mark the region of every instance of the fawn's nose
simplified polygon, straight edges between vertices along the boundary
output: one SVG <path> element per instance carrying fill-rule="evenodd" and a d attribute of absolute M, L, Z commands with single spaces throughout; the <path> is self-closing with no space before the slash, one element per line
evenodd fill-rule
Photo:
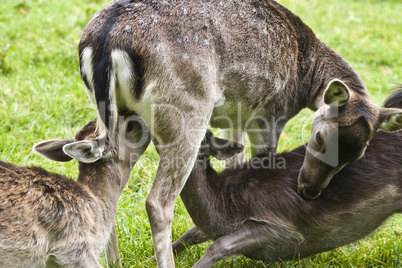
<path fill-rule="evenodd" d="M 315 186 L 314 186 L 307 182 L 309 181 L 303 176 L 303 173 L 302 172 L 299 176 L 298 181 L 297 191 L 299 195 L 306 199 L 314 199 L 318 197 L 321 193 L 322 192 L 322 188 Z"/>
<path fill-rule="evenodd" d="M 303 185 L 300 185 L 298 188 L 298 192 L 303 198 L 308 199 L 314 199 L 321 195 L 321 190 L 311 189 Z"/>

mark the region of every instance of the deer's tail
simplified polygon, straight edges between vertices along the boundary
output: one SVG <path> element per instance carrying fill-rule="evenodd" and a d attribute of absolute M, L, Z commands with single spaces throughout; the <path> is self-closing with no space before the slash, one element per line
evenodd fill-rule
<path fill-rule="evenodd" d="M 146 60 L 144 55 L 141 51 L 118 49 L 111 50 L 98 48 L 94 50 L 89 46 L 80 50 L 80 67 L 81 75 L 86 85 L 88 94 L 93 103 L 96 104 L 98 112 L 97 129 L 99 136 L 104 136 L 111 130 L 116 130 L 117 122 L 119 114 L 119 107 L 127 107 L 127 104 L 131 104 L 140 101 L 144 85 L 143 86 L 145 67 L 144 67 Z M 115 96 L 120 95 L 119 101 Z"/>
<path fill-rule="evenodd" d="M 92 102 L 96 105 L 98 114 L 97 117 L 97 131 L 99 136 L 102 137 L 106 135 L 110 129 L 114 129 L 116 126 L 118 114 L 116 103 L 116 96 L 114 79 L 113 74 L 111 56 L 101 49 L 97 49 L 94 51 L 93 47 L 88 46 L 80 50 L 80 70 L 81 76 L 86 86 L 87 93 Z"/>

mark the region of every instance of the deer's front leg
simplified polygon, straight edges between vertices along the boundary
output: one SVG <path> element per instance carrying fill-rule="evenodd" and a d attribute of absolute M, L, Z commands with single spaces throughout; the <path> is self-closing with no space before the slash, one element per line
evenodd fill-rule
<path fill-rule="evenodd" d="M 193 226 L 188 230 L 178 239 L 172 244 L 172 247 L 175 254 L 177 254 L 184 250 L 187 247 L 208 241 L 209 240 L 203 232 L 196 227 L 198 226 Z"/>
<path fill-rule="evenodd" d="M 221 132 L 224 139 L 237 142 L 243 145 L 247 144 L 246 143 L 246 133 L 239 129 L 222 129 Z M 233 168 L 237 166 L 245 161 L 245 150 L 242 151 L 242 152 L 235 155 L 225 160 L 225 167 L 228 168 Z"/>
<path fill-rule="evenodd" d="M 253 157 L 260 154 L 271 154 L 272 156 L 276 154 L 277 149 L 280 136 L 288 120 L 286 117 L 282 116 L 277 117 L 268 115 L 265 117 L 259 117 L 254 124 L 250 124 L 250 125 L 246 130 L 250 141 L 251 153 Z"/>

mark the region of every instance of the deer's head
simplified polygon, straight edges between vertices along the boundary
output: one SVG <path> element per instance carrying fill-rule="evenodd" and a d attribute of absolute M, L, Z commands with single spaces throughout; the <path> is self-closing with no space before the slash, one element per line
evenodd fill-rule
<path fill-rule="evenodd" d="M 83 167 L 94 165 L 107 165 L 110 169 L 114 169 L 121 174 L 128 176 L 135 164 L 150 142 L 150 135 L 147 128 L 139 116 L 132 114 L 119 115 L 117 133 L 109 133 L 107 136 L 100 138 L 97 129 L 96 119 L 91 121 L 78 131 L 73 139 L 45 141 L 34 145 L 33 151 L 53 161 L 64 162 L 74 159 L 78 160 Z"/>
<path fill-rule="evenodd" d="M 402 129 L 402 109 L 388 108 L 381 108 L 372 103 L 368 95 L 359 95 L 351 90 L 341 81 L 335 79 L 330 82 L 324 93 L 323 99 L 325 104 L 318 109 L 314 117 L 311 132 L 311 136 L 308 142 L 305 159 L 298 178 L 298 193 L 308 199 L 313 199 L 320 195 L 321 191 L 326 187 L 334 175 L 340 171 L 344 166 L 351 162 L 356 161 L 362 158 L 369 143 L 377 130 L 381 130 L 389 132 L 397 131 Z"/>

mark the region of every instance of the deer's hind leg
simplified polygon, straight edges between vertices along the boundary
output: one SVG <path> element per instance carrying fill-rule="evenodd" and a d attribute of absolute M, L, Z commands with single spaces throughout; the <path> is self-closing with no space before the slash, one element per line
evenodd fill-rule
<path fill-rule="evenodd" d="M 173 217 L 174 204 L 188 177 L 193 167 L 201 142 L 204 137 L 212 109 L 212 104 L 207 112 L 185 116 L 185 125 L 182 129 L 178 128 L 176 133 L 172 132 L 171 136 L 162 135 L 156 130 L 155 135 L 158 142 L 158 150 L 160 154 L 160 160 L 156 177 L 152 188 L 146 202 L 146 208 L 150 222 L 156 258 L 159 267 L 174 267 L 174 262 L 171 241 L 171 224 Z M 163 129 L 167 128 L 166 124 Z"/>
<path fill-rule="evenodd" d="M 175 202 L 185 183 L 193 167 L 201 142 L 204 137 L 211 115 L 214 103 L 206 94 L 207 99 L 199 99 L 183 100 L 182 94 L 175 88 L 171 88 L 168 94 L 160 94 L 153 99 L 150 111 L 145 115 L 140 114 L 145 120 L 152 135 L 157 142 L 157 149 L 160 155 L 159 165 L 155 179 L 152 188 L 146 201 L 146 209 L 150 223 L 156 259 L 159 268 L 170 267 L 174 267 L 174 262 L 171 238 L 171 224 L 173 217 L 173 211 Z M 160 88 L 159 91 L 165 91 L 166 89 Z"/>
<path fill-rule="evenodd" d="M 227 235 L 218 238 L 207 250 L 203 257 L 192 267 L 199 268 L 211 267 L 215 263 L 220 260 L 242 254 L 247 256 L 266 261 L 272 261 L 275 257 L 277 248 L 284 243 L 291 244 L 291 240 L 296 241 L 299 234 L 286 226 L 277 225 L 264 223 L 262 222 L 248 221 L 241 228 Z"/>

